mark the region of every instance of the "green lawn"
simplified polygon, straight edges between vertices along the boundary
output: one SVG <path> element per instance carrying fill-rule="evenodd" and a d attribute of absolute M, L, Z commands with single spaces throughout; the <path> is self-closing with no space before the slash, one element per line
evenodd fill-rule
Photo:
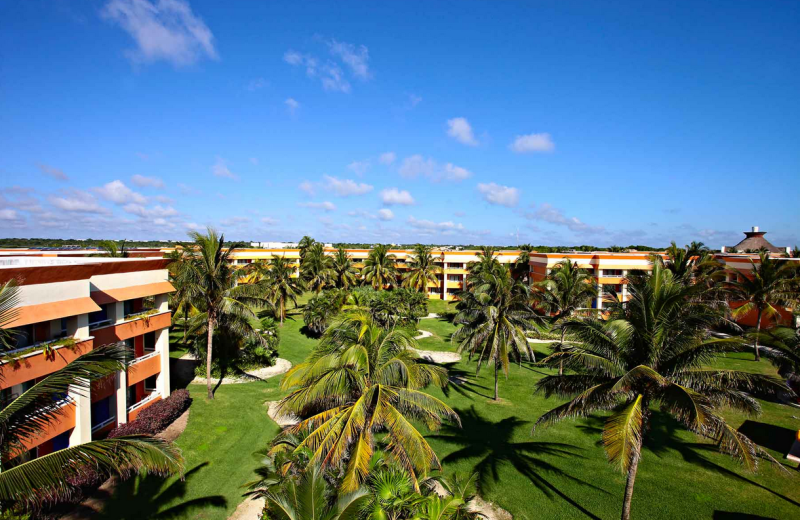
<path fill-rule="evenodd" d="M 447 401 L 461 416 L 462 428 L 450 427 L 425 435 L 444 463 L 445 471 L 478 472 L 482 495 L 510 511 L 516 520 L 547 518 L 618 518 L 625 477 L 608 464 L 599 440 L 602 418 L 568 421 L 530 434 L 534 421 L 545 411 L 562 402 L 533 394 L 533 385 L 546 371 L 528 364 L 511 366 L 508 379 L 501 379 L 501 403 L 491 401 L 492 372 L 485 369 L 475 378 L 475 366 L 463 361 L 450 368 L 467 378 L 467 384 L 431 392 Z M 204 387 L 190 386 L 194 401 L 187 430 L 178 441 L 191 471 L 183 485 L 176 480 L 143 482 L 145 489 L 133 495 L 133 480 L 120 488 L 120 499 L 111 503 L 107 518 L 145 518 L 179 504 L 197 504 L 173 518 L 226 519 L 241 499 L 241 484 L 251 478 L 256 462 L 251 454 L 269 441 L 279 429 L 266 415 L 263 402 L 280 396 L 277 378 L 264 382 L 219 387 L 214 403 L 205 402 Z M 675 422 L 656 411 L 636 483 L 633 507 L 634 518 L 743 518 L 734 513 L 781 519 L 800 518 L 800 475 L 791 466 L 785 475 L 765 463 L 757 475 L 747 473 L 728 457 L 718 453 L 713 446 L 678 428 Z M 740 426 L 781 461 L 799 424 L 800 410 L 764 401 L 762 416 L 750 419 L 734 412 L 725 413 L 733 425 Z M 302 316 L 294 315 L 281 329 L 280 355 L 294 363 L 301 361 L 317 341 L 302 334 Z M 443 319 L 422 320 L 419 327 L 436 335 L 420 342 L 423 349 L 451 350 L 447 340 L 455 327 Z M 718 361 L 720 366 L 766 373 L 773 370 L 766 362 L 754 363 L 751 354 L 742 353 Z M 546 354 L 546 346 L 534 343 L 538 356 Z"/>

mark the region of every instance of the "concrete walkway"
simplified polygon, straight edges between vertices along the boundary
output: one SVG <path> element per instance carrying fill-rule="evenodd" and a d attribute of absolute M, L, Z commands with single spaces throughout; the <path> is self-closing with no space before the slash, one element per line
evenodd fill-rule
<path fill-rule="evenodd" d="M 235 384 L 246 383 L 258 380 L 263 380 L 283 374 L 290 370 L 292 366 L 291 362 L 281 358 L 277 358 L 274 366 L 261 368 L 259 369 L 245 372 L 246 376 L 234 376 L 222 378 L 222 384 Z M 206 384 L 206 378 L 198 376 L 191 381 L 192 384 Z M 219 381 L 219 378 L 212 378 L 212 383 L 216 385 Z"/>

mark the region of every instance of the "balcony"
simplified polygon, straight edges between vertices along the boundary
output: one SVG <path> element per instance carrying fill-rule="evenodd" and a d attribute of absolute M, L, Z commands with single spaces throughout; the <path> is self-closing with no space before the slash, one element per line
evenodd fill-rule
<path fill-rule="evenodd" d="M 152 376 L 160 373 L 161 369 L 161 362 L 160 353 L 156 351 L 134 359 L 132 363 L 128 367 L 127 386 L 132 386 Z"/>
<path fill-rule="evenodd" d="M 92 433 L 95 434 L 108 427 L 108 426 L 116 424 L 116 416 L 113 416 L 92 427 Z"/>
<path fill-rule="evenodd" d="M 97 345 L 103 345 L 126 340 L 133 337 L 139 336 L 148 332 L 155 331 L 169 327 L 171 323 L 171 311 L 144 315 L 131 315 L 122 322 L 117 324 L 102 325 L 92 330 Z"/>
<path fill-rule="evenodd" d="M 153 404 L 161 399 L 159 394 L 154 391 L 149 394 L 149 395 L 140 401 L 132 405 L 127 408 L 128 418 L 128 422 L 135 420 L 142 411 Z"/>
<path fill-rule="evenodd" d="M 18 453 L 24 452 L 42 444 L 75 427 L 75 404 L 71 399 L 67 398 L 60 401 L 61 409 L 61 413 L 57 420 L 49 422 L 42 431 L 35 435 L 31 436 L 26 436 L 22 441 L 22 448 Z M 17 455 L 12 455 L 10 458 Z"/>
<path fill-rule="evenodd" d="M 95 338 L 91 337 L 86 339 L 70 341 L 60 340 L 54 340 L 43 342 L 8 353 L 16 356 L 16 358 L 0 364 L 0 388 L 8 388 L 14 385 L 45 376 L 63 368 L 78 357 L 92 350 Z"/>

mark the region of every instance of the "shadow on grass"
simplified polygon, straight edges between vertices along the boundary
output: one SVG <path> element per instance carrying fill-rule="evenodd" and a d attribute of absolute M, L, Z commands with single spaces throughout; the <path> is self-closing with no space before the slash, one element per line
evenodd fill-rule
<path fill-rule="evenodd" d="M 188 518 L 195 517 L 201 510 L 209 508 L 224 508 L 228 505 L 226 498 L 220 495 L 197 498 L 182 502 L 162 510 L 164 503 L 173 502 L 186 496 L 188 483 L 202 470 L 208 466 L 207 462 L 196 466 L 184 474 L 184 479 L 169 483 L 166 479 L 154 476 L 132 478 L 117 485 L 113 493 L 106 502 L 102 511 L 96 518 L 103 519 L 127 520 L 144 519 L 164 520 L 182 517 Z"/>
<path fill-rule="evenodd" d="M 572 445 L 563 443 L 530 441 L 513 442 L 515 431 L 519 428 L 528 429 L 528 422 L 515 417 L 511 417 L 495 422 L 485 419 L 476 410 L 474 406 L 467 410 L 457 410 L 462 422 L 462 428 L 445 424 L 440 434 L 428 435 L 426 437 L 457 445 L 461 448 L 441 459 L 445 464 L 467 459 L 479 459 L 472 470 L 478 475 L 478 488 L 483 492 L 500 483 L 499 468 L 509 464 L 549 498 L 557 496 L 588 517 L 594 519 L 599 518 L 582 506 L 547 479 L 545 475 L 551 475 L 609 494 L 604 490 L 568 474 L 545 458 L 564 458 L 567 464 L 576 458 L 585 458 L 577 453 L 579 449 Z"/>
<path fill-rule="evenodd" d="M 474 372 L 468 371 L 457 367 L 456 363 L 443 365 L 448 369 L 449 384 L 442 390 L 446 397 L 451 397 L 452 392 L 472 400 L 474 394 L 489 399 L 493 397 L 490 393 L 490 389 L 486 386 L 480 385 L 475 382 Z M 483 393 L 479 390 L 485 390 L 488 393 Z M 434 362 L 430 364 L 436 365 Z"/>
<path fill-rule="evenodd" d="M 770 517 L 750 514 L 734 512 L 720 511 L 718 510 L 713 512 L 712 520 L 775 520 L 774 517 Z"/>
<path fill-rule="evenodd" d="M 679 453 L 685 461 L 699 466 L 705 469 L 761 489 L 799 508 L 800 503 L 736 472 L 731 470 L 712 461 L 707 455 L 719 454 L 719 449 L 715 444 L 686 442 L 677 437 L 677 431 L 684 428 L 675 419 L 665 413 L 653 412 L 650 430 L 645 438 L 645 444 L 646 448 L 660 458 L 669 450 L 673 450 Z M 748 422 L 752 423 L 748 429 L 752 430 L 760 427 L 761 423 Z M 769 428 L 778 428 L 771 425 L 762 425 Z M 758 434 L 761 435 L 770 434 L 766 431 Z M 729 518 L 751 518 L 743 516 Z M 741 514 L 720 512 L 720 514 Z M 751 438 L 754 442 L 759 443 L 757 439 Z"/>

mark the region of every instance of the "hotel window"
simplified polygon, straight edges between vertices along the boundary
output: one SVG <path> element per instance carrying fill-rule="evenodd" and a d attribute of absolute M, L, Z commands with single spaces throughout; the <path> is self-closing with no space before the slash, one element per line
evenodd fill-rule
<path fill-rule="evenodd" d="M 91 404 L 91 424 L 93 428 L 98 425 L 109 419 L 113 416 L 112 411 L 112 396 L 110 396 Z"/>
<path fill-rule="evenodd" d="M 453 282 L 462 282 L 463 280 L 463 275 L 455 274 L 448 274 L 447 276 L 447 280 Z"/>
<path fill-rule="evenodd" d="M 144 335 L 144 352 L 154 352 L 156 348 L 156 344 L 155 331 L 149 332 Z"/>
<path fill-rule="evenodd" d="M 89 319 L 88 319 L 90 327 L 94 325 L 99 325 L 108 321 L 108 314 L 107 312 L 108 308 L 108 304 L 100 305 L 101 309 L 100 311 L 96 311 L 89 314 Z"/>
<path fill-rule="evenodd" d="M 439 287 L 430 287 L 429 289 L 429 293 L 434 294 L 441 294 L 441 288 Z"/>
<path fill-rule="evenodd" d="M 606 270 L 602 270 L 602 276 L 611 277 L 619 277 L 623 276 L 623 270 L 619 269 L 604 269 Z"/>
<path fill-rule="evenodd" d="M 253 263 L 251 259 L 237 259 L 236 262 L 237 265 L 241 265 Z"/>
<path fill-rule="evenodd" d="M 448 263 L 448 268 L 453 269 L 463 269 L 464 264 L 462 263 Z"/>
<path fill-rule="evenodd" d="M 144 380 L 144 388 L 146 392 L 152 392 L 156 390 L 157 379 L 158 375 L 154 375 L 150 377 L 149 377 Z"/>

